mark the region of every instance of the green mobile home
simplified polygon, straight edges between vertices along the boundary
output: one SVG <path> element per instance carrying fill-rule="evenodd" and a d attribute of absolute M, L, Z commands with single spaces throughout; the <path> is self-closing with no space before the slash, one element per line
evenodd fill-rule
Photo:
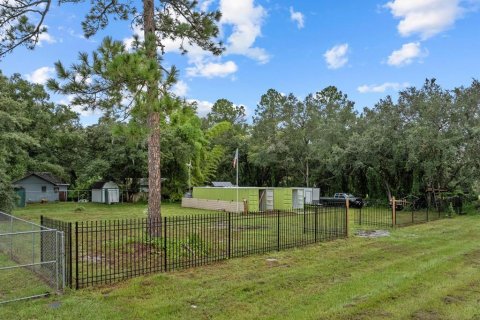
<path fill-rule="evenodd" d="M 277 210 L 302 209 L 304 204 L 304 188 L 280 188 L 258 187 L 238 187 L 238 205 L 237 202 L 237 188 L 233 187 L 193 187 L 192 198 L 184 198 L 182 201 L 182 206 L 209 209 L 231 211 L 236 211 L 237 206 L 243 211 L 260 211 Z"/>

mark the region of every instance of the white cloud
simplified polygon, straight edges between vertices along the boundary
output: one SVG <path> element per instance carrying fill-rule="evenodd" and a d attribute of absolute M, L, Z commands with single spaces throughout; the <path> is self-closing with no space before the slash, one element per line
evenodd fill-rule
<path fill-rule="evenodd" d="M 56 43 L 57 41 L 55 38 L 48 33 L 46 32 L 42 32 L 38 37 L 38 41 L 37 45 L 40 46 L 41 46 L 45 43 L 52 44 L 52 43 Z"/>
<path fill-rule="evenodd" d="M 235 54 L 244 55 L 258 61 L 263 64 L 268 62 L 270 58 L 269 54 L 262 48 L 253 46 L 256 40 L 261 34 L 261 29 L 266 13 L 265 9 L 260 5 L 255 6 L 254 0 L 244 0 L 240 1 L 224 0 L 220 0 L 220 11 L 222 12 L 221 25 L 232 25 L 233 31 L 226 41 L 227 45 L 226 54 Z"/>
<path fill-rule="evenodd" d="M 178 81 L 177 81 L 173 87 L 172 86 L 171 92 L 177 96 L 182 97 L 186 95 L 188 91 L 189 88 L 186 82 L 180 80 Z"/>
<path fill-rule="evenodd" d="M 400 90 L 409 86 L 408 82 L 401 83 L 393 82 L 386 82 L 384 83 L 379 85 L 373 84 L 375 85 L 363 85 L 358 87 L 357 90 L 361 93 L 382 93 L 389 90 Z"/>
<path fill-rule="evenodd" d="M 83 83 L 89 85 L 93 82 L 93 81 L 91 77 L 85 77 L 78 73 L 75 73 L 74 78 L 75 81 L 79 83 Z"/>
<path fill-rule="evenodd" d="M 186 101 L 190 103 L 195 103 L 195 104 L 197 108 L 197 113 L 199 117 L 206 117 L 206 115 L 211 111 L 214 104 L 214 103 L 210 102 L 210 101 L 194 99 L 187 99 Z M 236 107 L 240 105 L 244 107 L 245 108 L 246 118 L 248 118 L 252 113 L 252 112 L 246 105 L 240 104 L 234 104 L 235 108 Z"/>
<path fill-rule="evenodd" d="M 139 25 L 134 25 L 133 28 L 132 33 L 134 34 L 130 37 L 128 37 L 123 39 L 123 43 L 125 46 L 127 50 L 131 50 L 133 46 L 134 38 L 134 36 L 137 36 L 141 42 L 142 41 L 144 40 L 144 36 L 143 31 Z"/>
<path fill-rule="evenodd" d="M 211 110 L 214 104 L 214 103 L 207 101 L 203 101 L 194 99 L 190 99 L 186 101 L 192 103 L 196 103 L 197 109 L 197 114 L 201 117 L 205 117 Z"/>
<path fill-rule="evenodd" d="M 428 56 L 428 51 L 421 48 L 421 44 L 418 42 L 412 42 L 402 45 L 402 47 L 398 50 L 393 51 L 389 57 L 387 63 L 390 65 L 399 67 L 410 64 L 416 59 Z"/>
<path fill-rule="evenodd" d="M 289 8 L 290 12 L 290 19 L 297 24 L 298 29 L 302 29 L 304 26 L 304 22 L 305 18 L 303 14 L 302 13 L 298 11 L 294 11 L 293 7 L 291 7 Z"/>
<path fill-rule="evenodd" d="M 200 10 L 205 11 L 207 11 L 212 3 L 213 3 L 213 0 L 202 0 L 204 1 L 200 1 L 199 6 L 200 6 Z"/>
<path fill-rule="evenodd" d="M 238 68 L 234 61 L 228 61 L 223 63 L 210 62 L 203 64 L 204 63 L 199 63 L 192 67 L 187 68 L 187 75 L 191 77 L 204 77 L 208 78 L 219 77 L 225 77 L 236 72 Z"/>
<path fill-rule="evenodd" d="M 254 4 L 254 0 L 233 1 L 229 0 L 220 0 L 219 9 L 222 13 L 222 18 L 220 22 L 220 28 L 221 34 L 225 34 L 227 27 L 233 30 L 226 39 L 226 50 L 224 56 L 231 54 L 239 55 L 243 55 L 255 60 L 262 64 L 266 63 L 270 60 L 270 56 L 265 49 L 254 46 L 256 39 L 261 36 L 261 29 L 266 13 L 265 9 L 262 6 Z M 190 77 L 205 77 L 209 78 L 218 77 L 225 77 L 234 73 L 239 69 L 234 61 L 230 61 L 222 62 L 220 58 L 214 56 L 210 53 L 197 46 L 184 43 L 184 47 L 187 51 L 188 64 L 192 66 L 187 68 L 187 75 Z M 168 38 L 162 40 L 164 53 L 181 53 L 179 49 L 182 43 L 181 40 L 172 40 Z M 140 41 L 144 40 L 143 32 L 139 26 L 135 26 L 132 33 L 137 36 Z M 131 49 L 134 41 L 134 36 L 123 39 L 123 42 L 127 49 Z M 208 9 L 213 2 L 212 0 L 205 0 L 199 3 L 200 9 Z"/>
<path fill-rule="evenodd" d="M 28 81 L 39 84 L 43 84 L 42 85 L 46 83 L 48 79 L 52 77 L 54 73 L 54 68 L 45 66 L 37 69 L 31 73 L 30 74 L 26 74 L 25 77 Z"/>
<path fill-rule="evenodd" d="M 348 58 L 347 53 L 348 55 L 349 46 L 346 42 L 345 44 L 337 45 L 326 51 L 324 55 L 327 65 L 329 69 L 336 69 L 340 68 L 344 66 L 348 63 Z"/>
<path fill-rule="evenodd" d="M 463 16 L 465 9 L 460 6 L 461 0 L 393 0 L 384 5 L 389 9 L 394 17 L 400 19 L 400 21 L 397 27 L 399 33 L 403 36 L 409 36 L 417 33 L 424 40 L 450 28 L 454 25 L 455 21 Z"/>

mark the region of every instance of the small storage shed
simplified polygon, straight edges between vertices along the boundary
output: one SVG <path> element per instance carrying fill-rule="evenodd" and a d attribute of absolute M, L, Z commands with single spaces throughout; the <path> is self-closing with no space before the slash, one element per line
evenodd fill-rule
<path fill-rule="evenodd" d="M 201 202 L 202 207 L 205 203 L 207 206 L 203 209 L 224 209 L 227 211 L 235 211 L 230 209 L 236 209 L 237 187 L 194 187 L 192 193 L 192 199 L 208 200 L 215 201 L 213 202 Z M 242 210 L 245 209 L 249 211 L 259 211 L 259 193 L 262 188 L 250 187 L 238 187 L 238 199 L 241 204 Z M 243 200 L 246 200 L 247 207 L 243 208 Z M 209 207 L 211 203 L 212 207 Z"/>
<path fill-rule="evenodd" d="M 94 183 L 92 187 L 92 202 L 97 203 L 103 203 L 110 204 L 119 202 L 120 195 L 120 191 L 118 185 L 112 181 L 104 182 L 106 181 L 99 181 Z"/>
<path fill-rule="evenodd" d="M 304 188 L 304 194 L 305 202 L 306 204 L 310 204 L 318 202 L 320 198 L 320 188 Z"/>
<path fill-rule="evenodd" d="M 241 208 L 250 211 L 290 210 L 291 209 L 304 209 L 305 188 L 281 188 L 259 187 L 238 187 L 238 198 Z M 186 206 L 207 209 L 216 209 L 230 211 L 236 208 L 237 191 L 237 187 L 194 187 L 193 190 L 191 200 L 182 201 L 182 205 Z M 246 204 L 246 208 L 242 207 Z"/>

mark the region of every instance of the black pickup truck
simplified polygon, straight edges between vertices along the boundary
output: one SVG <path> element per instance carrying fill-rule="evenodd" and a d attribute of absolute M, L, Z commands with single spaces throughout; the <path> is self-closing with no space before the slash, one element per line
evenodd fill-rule
<path fill-rule="evenodd" d="M 352 208 L 361 208 L 364 206 L 364 202 L 362 198 L 353 196 L 352 194 L 342 193 L 335 193 L 334 197 L 321 197 L 313 204 L 316 204 L 324 206 L 343 206 L 345 203 L 345 199 L 349 199 L 349 206 Z"/>

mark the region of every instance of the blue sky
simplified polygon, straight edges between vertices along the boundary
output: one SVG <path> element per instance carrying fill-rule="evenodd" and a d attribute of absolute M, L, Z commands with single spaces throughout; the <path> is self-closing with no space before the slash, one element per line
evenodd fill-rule
<path fill-rule="evenodd" d="M 245 105 L 251 117 L 262 94 L 272 88 L 284 93 L 291 92 L 302 98 L 309 93 L 318 91 L 329 85 L 334 85 L 347 94 L 356 104 L 356 109 L 360 111 L 366 106 L 372 107 L 379 99 L 389 94 L 393 95 L 406 86 L 421 86 L 426 78 L 436 77 L 442 86 L 449 88 L 469 84 L 473 78 L 480 78 L 480 44 L 478 33 L 480 29 L 479 0 L 415 0 L 355 1 L 325 0 L 321 1 L 225 0 L 204 0 L 199 4 L 206 8 L 223 10 L 223 17 L 221 23 L 222 37 L 227 49 L 222 57 L 214 57 L 193 47 L 190 53 L 182 56 L 176 53 L 176 43 L 168 43 L 165 65 L 175 64 L 180 70 L 180 79 L 173 92 L 188 99 L 198 101 L 200 115 L 204 115 L 217 99 L 226 98 L 237 104 Z M 0 63 L 0 69 L 7 75 L 20 73 L 32 81 L 42 83 L 54 74 L 52 68 L 55 61 L 60 60 L 67 65 L 75 61 L 79 51 L 92 52 L 104 36 L 108 35 L 127 44 L 135 30 L 130 30 L 130 23 L 116 22 L 90 40 L 83 38 L 80 23 L 88 5 L 88 4 L 53 7 L 45 23 L 49 30 L 35 50 L 31 51 L 21 48 L 6 56 Z M 98 114 L 82 113 L 82 123 L 91 124 L 97 120 Z M 68 103 L 70 97 L 52 96 L 53 100 Z"/>

